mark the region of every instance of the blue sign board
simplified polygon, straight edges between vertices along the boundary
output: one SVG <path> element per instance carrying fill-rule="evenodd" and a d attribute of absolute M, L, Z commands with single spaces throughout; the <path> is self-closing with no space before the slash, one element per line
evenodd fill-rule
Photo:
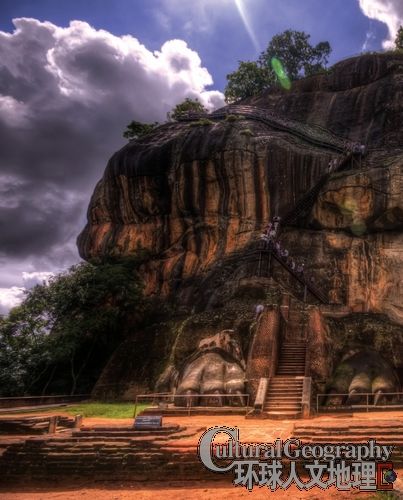
<path fill-rule="evenodd" d="M 146 415 L 144 416 L 136 416 L 134 424 L 134 428 L 139 430 L 146 429 L 154 429 L 161 428 L 162 424 L 162 416 L 156 415 Z"/>

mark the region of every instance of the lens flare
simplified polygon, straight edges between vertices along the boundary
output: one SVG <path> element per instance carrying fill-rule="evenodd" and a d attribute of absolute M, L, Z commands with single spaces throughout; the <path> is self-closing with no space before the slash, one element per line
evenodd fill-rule
<path fill-rule="evenodd" d="M 256 51 L 259 51 L 260 49 L 259 43 L 254 32 L 248 15 L 245 8 L 245 5 L 243 4 L 243 0 L 234 0 L 237 9 L 246 30 L 253 44 Z"/>
<path fill-rule="evenodd" d="M 272 68 L 276 75 L 282 87 L 288 90 L 291 88 L 291 81 L 288 76 L 283 66 L 283 65 L 279 59 L 275 57 L 274 56 L 271 60 L 271 64 Z"/>

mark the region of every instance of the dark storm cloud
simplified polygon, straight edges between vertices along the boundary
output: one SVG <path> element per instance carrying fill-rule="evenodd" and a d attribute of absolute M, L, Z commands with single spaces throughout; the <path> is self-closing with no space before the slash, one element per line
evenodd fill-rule
<path fill-rule="evenodd" d="M 207 69 L 203 68 L 198 54 L 187 47 L 184 41 L 172 40 L 165 43 L 159 51 L 151 52 L 136 39 L 130 36 L 117 37 L 104 30 L 96 30 L 84 22 L 74 21 L 66 28 L 61 28 L 50 23 L 25 18 L 14 20 L 16 30 L 12 33 L 0 32 L 0 262 L 3 271 L 0 275 L 0 287 L 10 287 L 13 268 L 20 276 L 25 265 L 30 264 L 25 270 L 32 273 L 52 270 L 78 259 L 74 249 L 75 238 L 82 227 L 90 195 L 111 154 L 123 145 L 122 132 L 132 119 L 149 122 L 165 120 L 167 111 L 186 97 L 197 97 L 210 109 L 224 104 L 221 92 L 205 90 L 213 82 Z M 16 285 L 21 286 L 20 279 L 16 280 Z"/>

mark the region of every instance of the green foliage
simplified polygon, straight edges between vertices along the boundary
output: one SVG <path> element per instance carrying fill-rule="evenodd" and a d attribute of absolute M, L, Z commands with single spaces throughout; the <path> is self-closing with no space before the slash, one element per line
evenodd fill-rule
<path fill-rule="evenodd" d="M 318 72 L 326 66 L 331 49 L 329 42 L 321 42 L 314 46 L 309 43 L 310 36 L 304 32 L 289 30 L 273 37 L 266 50 L 260 55 L 259 62 L 263 65 L 270 68 L 273 57 L 279 59 L 282 63 L 286 72 L 291 80 L 295 80 L 302 76 L 308 76 Z"/>
<path fill-rule="evenodd" d="M 274 75 L 271 69 L 261 65 L 259 62 L 244 61 L 239 61 L 239 65 L 237 70 L 227 75 L 227 85 L 225 89 L 225 100 L 229 103 L 255 95 L 270 87 L 274 82 Z"/>
<path fill-rule="evenodd" d="M 145 303 L 142 297 L 142 286 L 136 273 L 136 260 L 126 260 L 124 261 L 106 262 L 96 265 L 84 263 L 74 266 L 68 271 L 51 278 L 48 284 L 39 285 L 28 291 L 21 305 L 11 310 L 9 315 L 0 324 L 0 395 L 7 396 L 45 392 L 56 373 L 62 372 L 57 391 L 75 393 L 79 382 L 95 351 L 103 349 L 109 354 L 132 326 L 138 323 L 145 314 Z"/>
<path fill-rule="evenodd" d="M 379 491 L 369 497 L 368 496 L 368 500 L 396 500 L 400 497 L 398 492 L 390 491 Z"/>
<path fill-rule="evenodd" d="M 287 30 L 273 37 L 268 46 L 256 62 L 246 62 L 240 61 L 238 69 L 227 76 L 227 85 L 225 89 L 225 98 L 228 103 L 258 94 L 264 90 L 269 89 L 274 85 L 282 82 L 287 78 L 295 80 L 303 76 L 308 76 L 325 70 L 331 48 L 329 42 L 320 42 L 316 46 L 312 46 L 309 41 L 310 35 L 299 31 Z M 284 70 L 281 75 L 273 70 L 273 60 L 279 60 Z"/>
<path fill-rule="evenodd" d="M 250 130 L 252 129 L 247 128 L 246 129 L 242 129 L 240 132 L 240 136 L 241 135 L 249 136 L 250 137 L 254 135 L 252 131 Z"/>
<path fill-rule="evenodd" d="M 200 119 L 196 121 L 190 123 L 190 126 L 194 127 L 199 126 L 209 126 L 214 124 L 215 123 L 211 120 L 207 119 Z"/>
<path fill-rule="evenodd" d="M 403 26 L 400 26 L 397 33 L 395 40 L 395 46 L 397 50 L 403 50 Z"/>
<path fill-rule="evenodd" d="M 241 115 L 229 114 L 228 114 L 225 119 L 226 122 L 235 122 L 240 120 L 244 120 L 245 118 L 245 117 Z"/>
<path fill-rule="evenodd" d="M 176 105 L 168 115 L 167 115 L 169 120 L 177 120 L 182 114 L 191 113 L 207 113 L 208 111 L 203 105 L 196 97 L 196 99 L 186 98 L 184 101 Z"/>
<path fill-rule="evenodd" d="M 134 418 L 135 403 L 114 403 L 92 402 L 65 407 L 65 412 L 74 415 L 81 415 L 84 417 L 91 417 L 114 418 L 118 419 L 123 418 Z M 136 415 L 143 411 L 150 404 L 137 404 Z"/>
<path fill-rule="evenodd" d="M 129 139 L 136 139 L 148 134 L 154 130 L 159 124 L 157 121 L 151 124 L 143 123 L 136 121 L 131 121 L 127 126 L 127 127 L 122 136 Z"/>

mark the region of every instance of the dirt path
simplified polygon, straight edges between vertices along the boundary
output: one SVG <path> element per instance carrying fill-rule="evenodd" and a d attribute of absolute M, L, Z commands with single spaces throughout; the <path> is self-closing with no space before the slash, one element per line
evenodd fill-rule
<path fill-rule="evenodd" d="M 343 493 L 334 488 L 324 491 L 317 488 L 301 492 L 296 487 L 292 487 L 285 491 L 279 490 L 273 493 L 266 488 L 255 488 L 251 493 L 244 488 L 232 486 L 230 482 L 226 483 L 200 483 L 192 482 L 180 483 L 168 482 L 166 483 L 138 484 L 123 485 L 118 487 L 105 484 L 91 488 L 82 487 L 78 489 L 60 488 L 56 489 L 48 488 L 35 488 L 13 493 L 0 493 L 0 499 L 5 500 L 77 500 L 125 500 L 129 499 L 144 500 L 158 500 L 163 499 L 188 500 L 250 499 L 265 499 L 272 498 L 280 500 L 290 499 L 294 500 L 305 499 L 315 500 L 328 499 L 366 498 L 368 500 L 373 494 L 365 493 L 354 490 Z"/>
<path fill-rule="evenodd" d="M 255 488 L 251 493 L 242 487 L 233 487 L 232 476 L 227 475 L 222 482 L 174 482 L 172 478 L 155 478 L 160 480 L 152 483 L 98 483 L 92 484 L 88 482 L 74 486 L 55 486 L 48 484 L 37 487 L 12 486 L 0 490 L 0 500 L 122 500 L 133 499 L 156 500 L 163 499 L 186 500 L 204 500 L 260 498 L 290 499 L 295 500 L 303 499 L 316 500 L 322 499 L 375 498 L 374 493 L 366 493 L 355 490 L 340 492 L 333 487 L 323 491 L 317 488 L 307 491 L 300 491 L 294 486 L 285 491 L 279 490 L 272 492 L 265 487 Z M 376 425 L 376 421 L 387 420 L 403 420 L 403 412 L 381 412 L 377 413 L 334 416 L 323 416 L 299 421 L 248 420 L 239 416 L 216 416 L 164 417 L 164 424 L 179 424 L 184 427 L 205 428 L 224 425 L 231 427 L 237 426 L 240 430 L 240 439 L 244 442 L 270 442 L 277 438 L 285 439 L 291 436 L 295 424 L 309 423 L 311 425 L 318 423 L 322 426 L 333 425 L 337 422 L 347 424 L 367 420 L 370 427 Z M 87 426 L 113 426 L 120 427 L 133 425 L 133 419 L 85 418 L 83 423 Z M 397 471 L 398 477 L 394 487 L 403 492 L 403 469 Z M 62 414 L 62 411 L 55 410 L 45 414 Z M 192 441 L 196 445 L 199 438 L 195 437 Z M 403 498 L 403 494 L 395 498 Z"/>

